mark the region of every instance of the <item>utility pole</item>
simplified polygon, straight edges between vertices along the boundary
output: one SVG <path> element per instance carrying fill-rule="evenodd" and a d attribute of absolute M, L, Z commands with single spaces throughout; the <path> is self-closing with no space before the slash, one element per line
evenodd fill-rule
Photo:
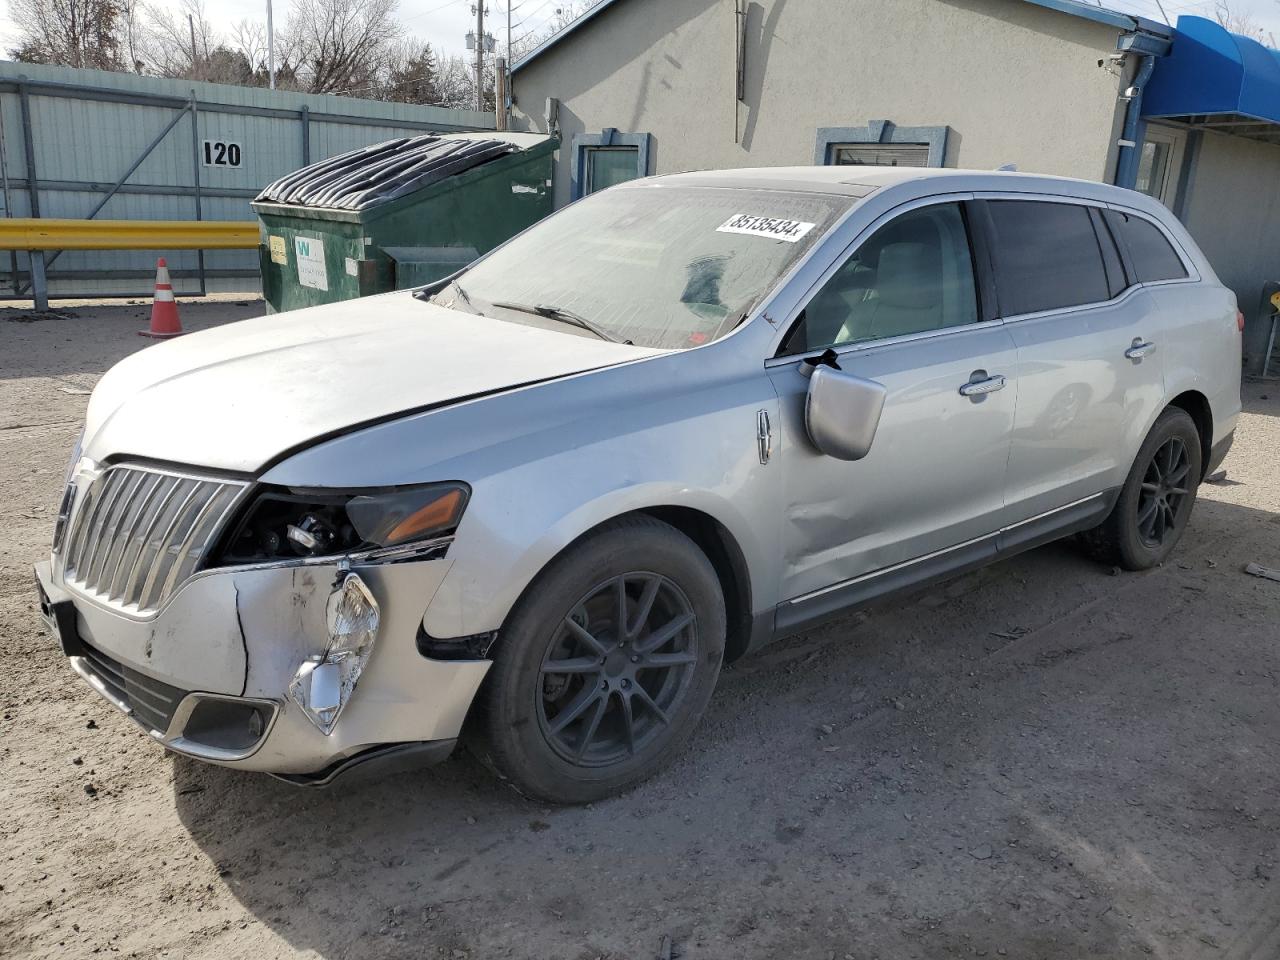
<path fill-rule="evenodd" d="M 504 94 L 500 106 L 500 111 L 503 118 L 501 129 L 505 130 L 508 126 L 509 108 L 509 103 L 511 99 L 511 80 L 509 70 L 513 55 L 511 48 L 511 30 L 512 26 L 511 17 L 513 0 L 506 0 L 506 42 L 505 57 L 503 62 L 504 76 L 503 90 Z"/>
<path fill-rule="evenodd" d="M 276 85 L 275 80 L 274 42 L 272 0 L 267 0 L 267 49 L 269 80 L 269 89 L 274 90 Z"/>
<path fill-rule="evenodd" d="M 483 75 L 484 53 L 484 19 L 485 13 L 484 0 L 478 0 L 473 9 L 476 14 L 475 51 L 476 61 L 475 65 L 476 73 L 476 101 L 475 108 L 477 112 L 482 112 L 484 108 L 484 79 Z"/>
<path fill-rule="evenodd" d="M 507 62 L 505 57 L 495 57 L 495 129 L 500 132 L 508 130 L 508 118 L 506 106 L 509 95 L 507 87 Z"/>
<path fill-rule="evenodd" d="M 189 13 L 188 16 L 191 45 L 191 63 L 193 76 L 197 73 L 196 68 L 198 61 L 198 57 L 195 36 L 193 15 Z"/>

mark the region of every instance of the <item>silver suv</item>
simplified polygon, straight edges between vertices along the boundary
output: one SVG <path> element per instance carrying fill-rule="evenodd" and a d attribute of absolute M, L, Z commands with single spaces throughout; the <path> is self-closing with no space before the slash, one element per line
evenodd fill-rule
<path fill-rule="evenodd" d="M 583 803 L 650 776 L 692 735 L 726 660 L 877 598 L 1075 533 L 1108 562 L 1135 571 L 1163 562 L 1187 526 L 1199 481 L 1225 457 L 1239 412 L 1241 325 L 1234 300 L 1180 224 L 1154 200 L 1106 185 L 1016 174 L 835 167 L 684 174 L 621 185 L 571 205 L 435 287 L 246 321 L 149 348 L 113 367 L 94 392 L 58 519 L 51 560 L 36 567 L 44 613 L 76 672 L 170 751 L 316 785 L 354 768 L 439 761 L 465 732 L 490 766 L 526 795 Z"/>

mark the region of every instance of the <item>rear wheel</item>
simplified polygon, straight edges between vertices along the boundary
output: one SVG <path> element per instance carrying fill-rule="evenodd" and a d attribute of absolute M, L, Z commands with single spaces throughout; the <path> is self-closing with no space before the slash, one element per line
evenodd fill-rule
<path fill-rule="evenodd" d="M 1085 535 L 1086 539 L 1102 559 L 1130 570 L 1148 569 L 1164 561 L 1179 541 L 1191 515 L 1202 470 L 1201 442 L 1195 423 L 1186 411 L 1171 406 L 1161 414 L 1142 445 L 1111 514 L 1101 526 Z"/>
<path fill-rule="evenodd" d="M 647 516 L 622 519 L 588 536 L 553 563 L 526 593 L 504 626 L 494 664 L 481 695 L 483 732 L 490 764 L 524 794 L 555 802 L 580 804 L 618 792 L 658 771 L 688 738 L 703 713 L 717 679 L 723 654 L 726 624 L 723 595 L 713 567 L 692 541 L 670 526 Z"/>

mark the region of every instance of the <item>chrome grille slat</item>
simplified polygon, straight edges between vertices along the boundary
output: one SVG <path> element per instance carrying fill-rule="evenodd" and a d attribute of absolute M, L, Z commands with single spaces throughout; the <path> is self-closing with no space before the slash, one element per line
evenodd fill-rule
<path fill-rule="evenodd" d="M 110 467 L 93 479 L 69 521 L 64 571 L 66 586 L 124 611 L 141 615 L 153 612 L 195 572 L 247 484 L 147 468 L 119 465 Z"/>
<path fill-rule="evenodd" d="M 67 569 L 74 569 L 78 564 L 78 558 L 84 546 L 86 524 L 77 524 L 76 517 L 81 514 L 91 511 L 97 495 L 98 489 L 92 485 L 83 492 L 79 505 L 73 505 L 73 516 L 68 520 L 69 528 L 65 558 Z"/>
<path fill-rule="evenodd" d="M 173 509 L 170 520 L 156 543 L 156 551 L 143 585 L 138 603 L 141 608 L 150 608 L 153 596 L 158 594 L 156 587 L 162 571 L 167 571 L 168 565 L 172 560 L 170 552 L 174 535 L 183 517 L 199 490 L 197 482 L 191 482 L 190 488 L 186 490 L 185 495 L 178 493 L 174 498 L 177 504 Z M 181 490 L 188 481 L 184 480 L 179 483 L 177 490 Z"/>
<path fill-rule="evenodd" d="M 128 527 L 128 536 L 122 539 L 124 545 L 121 552 L 120 558 L 106 591 L 109 601 L 118 601 L 123 597 L 125 586 L 128 582 L 128 576 L 133 570 L 138 555 L 141 551 L 142 535 L 139 531 L 157 492 L 165 482 L 165 478 L 157 474 L 151 474 L 146 481 L 146 491 L 138 500 L 135 514 L 130 520 Z"/>
<path fill-rule="evenodd" d="M 102 571 L 110 565 L 113 552 L 117 553 L 118 535 L 122 522 L 128 511 L 134 496 L 144 477 L 140 474 L 118 485 L 120 492 L 103 518 L 102 532 L 99 543 L 100 549 L 95 552 L 95 557 L 86 569 L 86 581 L 91 582 L 100 582 Z"/>
<path fill-rule="evenodd" d="M 103 494 L 95 501 L 93 513 L 89 519 L 89 530 L 82 564 L 77 564 L 77 570 L 89 571 L 102 544 L 102 536 L 107 516 L 120 495 L 122 486 L 117 483 L 104 488 Z"/>
<path fill-rule="evenodd" d="M 151 538 L 161 520 L 166 514 L 173 496 L 179 485 L 179 479 L 175 477 L 162 477 L 158 487 L 161 491 L 146 526 L 138 536 L 138 553 L 127 577 L 125 590 L 121 600 L 127 605 L 138 603 L 144 579 L 148 570 L 150 543 Z"/>
<path fill-rule="evenodd" d="M 215 508 L 221 506 L 222 495 L 220 490 L 211 497 L 196 511 L 186 532 L 174 554 L 174 561 L 171 565 L 170 571 L 161 588 L 162 594 L 167 595 L 172 592 L 176 584 L 190 575 L 199 559 L 204 545 L 209 540 L 208 520 L 213 515 L 216 520 Z"/>

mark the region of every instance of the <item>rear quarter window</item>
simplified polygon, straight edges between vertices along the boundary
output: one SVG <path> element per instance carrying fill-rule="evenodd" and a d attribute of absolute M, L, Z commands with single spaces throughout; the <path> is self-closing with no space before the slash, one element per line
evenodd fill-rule
<path fill-rule="evenodd" d="M 997 284 L 1001 313 L 1010 316 L 1107 301 L 1111 295 L 1101 249 L 1087 207 L 1068 203 L 994 200 L 987 203 L 992 229 Z"/>
<path fill-rule="evenodd" d="M 1140 217 L 1108 209 L 1105 215 L 1112 232 L 1127 249 L 1136 281 L 1141 283 L 1184 278 L 1189 275 L 1181 259 L 1164 235 L 1154 224 Z"/>

